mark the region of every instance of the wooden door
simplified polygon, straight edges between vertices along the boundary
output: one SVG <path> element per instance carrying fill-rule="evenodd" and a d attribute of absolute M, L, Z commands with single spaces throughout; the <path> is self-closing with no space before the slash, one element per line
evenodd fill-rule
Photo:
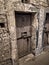
<path fill-rule="evenodd" d="M 30 33 L 31 29 L 31 25 L 30 16 L 29 14 L 16 14 L 16 28 L 17 32 L 16 30 L 17 36 L 17 38 L 18 50 L 19 57 L 23 57 L 24 56 L 31 52 L 31 31 Z"/>

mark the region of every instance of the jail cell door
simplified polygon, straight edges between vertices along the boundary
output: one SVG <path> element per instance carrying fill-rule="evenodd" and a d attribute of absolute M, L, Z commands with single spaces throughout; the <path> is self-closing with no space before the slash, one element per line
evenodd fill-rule
<path fill-rule="evenodd" d="M 16 14 L 16 28 L 17 38 L 18 50 L 19 58 L 24 56 L 30 53 L 31 51 L 31 25 L 30 16 L 32 15 L 28 14 Z"/>

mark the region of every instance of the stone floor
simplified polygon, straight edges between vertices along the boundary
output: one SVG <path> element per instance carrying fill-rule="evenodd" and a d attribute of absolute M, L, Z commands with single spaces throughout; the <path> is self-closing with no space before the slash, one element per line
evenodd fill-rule
<path fill-rule="evenodd" d="M 42 54 L 36 57 L 35 58 L 34 60 L 30 60 L 23 64 L 24 65 L 49 65 L 49 47 L 46 47 L 42 53 L 40 53 Z"/>

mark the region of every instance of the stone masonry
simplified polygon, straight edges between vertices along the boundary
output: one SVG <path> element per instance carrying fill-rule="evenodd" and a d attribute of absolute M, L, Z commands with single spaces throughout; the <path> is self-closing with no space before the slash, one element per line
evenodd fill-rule
<path fill-rule="evenodd" d="M 23 3 L 23 0 L 0 0 L 0 65 L 19 65 L 19 59 L 18 52 L 17 37 L 16 31 L 17 31 L 16 27 L 15 18 L 15 11 L 18 12 L 31 13 L 32 15 L 31 19 L 32 23 L 31 25 L 32 27 L 32 32 L 31 30 L 32 34 L 31 40 L 32 44 L 31 49 L 31 53 L 36 54 L 34 55 L 38 55 L 42 52 L 40 51 L 43 51 L 43 46 L 42 48 L 43 40 L 43 35 L 44 25 L 46 14 L 47 13 L 46 8 L 48 5 L 46 0 L 29 0 L 28 3 L 25 3 L 25 0 L 24 1 Z M 38 30 L 38 37 L 37 37 L 36 33 Z M 37 38 L 38 38 L 38 42 L 37 43 Z M 37 47 L 36 45 L 37 44 Z"/>

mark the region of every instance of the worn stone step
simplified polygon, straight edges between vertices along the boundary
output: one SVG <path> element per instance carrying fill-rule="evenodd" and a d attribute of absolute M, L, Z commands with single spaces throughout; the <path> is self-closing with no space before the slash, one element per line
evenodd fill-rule
<path fill-rule="evenodd" d="M 25 63 L 29 61 L 30 60 L 34 60 L 35 56 L 31 53 L 32 54 L 29 54 L 19 59 L 19 64 L 22 65 L 24 64 L 22 63 Z"/>

